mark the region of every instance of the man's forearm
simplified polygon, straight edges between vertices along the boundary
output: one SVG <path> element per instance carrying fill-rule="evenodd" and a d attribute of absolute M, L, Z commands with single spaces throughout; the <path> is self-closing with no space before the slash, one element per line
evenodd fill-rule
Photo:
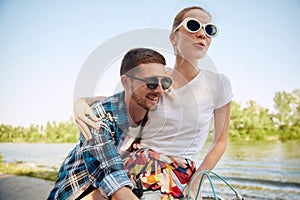
<path fill-rule="evenodd" d="M 98 101 L 102 101 L 100 100 L 107 98 L 104 96 L 98 96 L 96 97 L 85 97 L 85 99 L 86 103 L 90 106 L 96 102 Z"/>
<path fill-rule="evenodd" d="M 123 163 L 117 151 L 113 140 L 111 136 L 110 130 L 104 123 L 104 127 L 100 127 L 100 130 L 90 129 L 93 136 L 93 139 L 83 141 L 81 148 L 81 150 L 89 176 L 94 187 L 98 188 L 101 187 L 108 197 L 112 195 L 121 188 L 126 186 L 133 187 L 133 186 L 127 175 L 127 173 L 124 169 Z"/>

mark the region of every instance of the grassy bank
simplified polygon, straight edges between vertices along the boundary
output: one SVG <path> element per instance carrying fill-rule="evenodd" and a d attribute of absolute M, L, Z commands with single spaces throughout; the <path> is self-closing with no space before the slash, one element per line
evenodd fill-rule
<path fill-rule="evenodd" d="M 21 162 L 8 163 L 4 163 L 2 160 L 2 155 L 0 155 L 0 172 L 17 175 L 38 178 L 47 180 L 52 181 L 56 181 L 56 180 L 58 176 L 58 171 L 56 168 L 52 167 L 48 167 L 40 165 L 36 165 L 31 163 Z"/>

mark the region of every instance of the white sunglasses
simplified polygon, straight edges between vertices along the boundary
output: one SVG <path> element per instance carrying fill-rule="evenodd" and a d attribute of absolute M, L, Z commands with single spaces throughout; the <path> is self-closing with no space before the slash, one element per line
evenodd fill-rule
<path fill-rule="evenodd" d="M 194 18 L 189 17 L 187 18 L 186 18 L 175 28 L 173 32 L 175 32 L 182 26 L 188 31 L 191 33 L 195 33 L 199 31 L 203 27 L 205 33 L 208 37 L 213 38 L 211 37 L 216 37 L 218 34 L 218 27 L 212 23 L 202 24 L 201 22 Z"/>

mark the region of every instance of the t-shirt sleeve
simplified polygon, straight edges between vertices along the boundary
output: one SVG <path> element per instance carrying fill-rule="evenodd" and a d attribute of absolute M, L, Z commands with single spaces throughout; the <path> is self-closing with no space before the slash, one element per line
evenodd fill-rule
<path fill-rule="evenodd" d="M 216 91 L 215 97 L 215 109 L 219 108 L 225 105 L 231 101 L 233 97 L 233 94 L 230 81 L 224 74 L 219 74 Z"/>

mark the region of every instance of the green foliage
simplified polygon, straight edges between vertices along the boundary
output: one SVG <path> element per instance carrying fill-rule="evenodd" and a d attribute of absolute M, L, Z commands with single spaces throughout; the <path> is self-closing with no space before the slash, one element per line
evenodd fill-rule
<path fill-rule="evenodd" d="M 271 112 L 267 109 L 260 106 L 254 101 L 250 100 L 244 108 L 239 104 L 232 101 L 231 118 L 230 139 L 235 140 L 239 139 L 248 140 L 255 140 L 278 139 L 282 141 L 289 140 L 300 140 L 300 91 L 298 88 L 290 93 L 283 91 L 277 92 L 274 97 L 275 109 L 276 109 L 274 113 Z"/>
<path fill-rule="evenodd" d="M 244 106 L 236 102 L 232 101 L 231 112 L 231 116 L 229 136 L 229 140 L 279 140 L 283 141 L 290 140 L 300 140 L 300 90 L 298 89 L 289 93 L 285 91 L 280 91 L 276 93 L 274 97 L 275 111 L 271 113 L 269 110 L 258 105 L 255 101 L 251 100 Z M 31 142 L 64 143 L 72 143 L 76 142 L 79 136 L 79 131 L 76 125 L 72 119 L 65 122 L 48 122 L 45 126 L 33 125 L 27 128 L 19 126 L 15 127 L 8 125 L 0 124 L 0 142 Z"/>
<path fill-rule="evenodd" d="M 73 143 L 77 141 L 79 136 L 79 130 L 71 118 L 69 121 L 56 123 L 55 121 L 51 122 L 48 122 L 45 127 L 37 125 L 32 125 L 27 128 L 19 126 L 15 127 L 8 125 L 0 124 L 0 142 L 25 142 L 32 143 L 36 142 L 57 143 Z"/>
<path fill-rule="evenodd" d="M 275 107 L 277 111 L 274 115 L 274 120 L 280 136 L 280 139 L 284 141 L 287 140 L 299 139 L 300 137 L 300 91 L 298 88 L 297 90 L 293 90 L 290 94 L 284 91 L 277 92 L 274 98 L 275 106 Z"/>
<path fill-rule="evenodd" d="M 232 102 L 231 120 L 231 124 L 230 135 L 232 139 L 236 138 L 249 140 L 262 140 L 274 135 L 275 131 L 274 123 L 271 116 L 270 112 L 266 109 L 258 105 L 255 101 L 252 100 L 247 103 L 246 107 L 242 108 L 240 105 L 235 102 Z"/>
<path fill-rule="evenodd" d="M 55 121 L 51 123 L 49 122 L 48 122 L 44 131 L 45 139 L 46 137 L 47 142 L 59 142 L 57 143 L 66 142 L 74 142 L 78 139 L 79 133 L 77 128 L 73 121 L 65 122 L 61 122 L 57 124 Z"/>

